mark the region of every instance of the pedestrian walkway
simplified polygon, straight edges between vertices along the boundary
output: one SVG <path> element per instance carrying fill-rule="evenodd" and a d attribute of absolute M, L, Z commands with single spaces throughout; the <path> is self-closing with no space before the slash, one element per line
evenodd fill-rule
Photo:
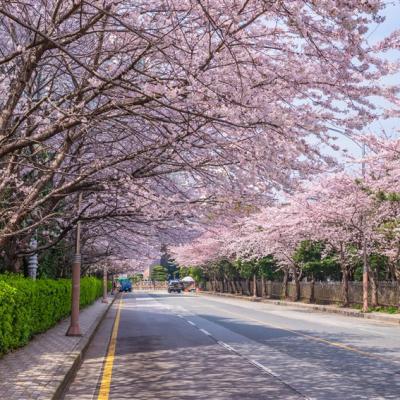
<path fill-rule="evenodd" d="M 10 400 L 53 399 L 59 392 L 67 376 L 78 363 L 82 352 L 99 323 L 112 302 L 112 297 L 109 297 L 109 304 L 102 303 L 100 299 L 90 306 L 81 311 L 80 322 L 83 337 L 69 337 L 65 336 L 69 323 L 69 318 L 65 320 L 46 332 L 37 336 L 26 346 L 6 355 L 0 359 L 0 398 Z"/>

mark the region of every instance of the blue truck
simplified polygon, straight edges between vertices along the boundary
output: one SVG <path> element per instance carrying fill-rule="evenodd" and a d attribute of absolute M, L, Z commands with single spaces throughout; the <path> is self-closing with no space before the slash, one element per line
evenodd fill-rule
<path fill-rule="evenodd" d="M 119 292 L 131 292 L 132 290 L 132 282 L 128 279 L 120 279 L 119 281 L 120 285 L 119 288 Z"/>

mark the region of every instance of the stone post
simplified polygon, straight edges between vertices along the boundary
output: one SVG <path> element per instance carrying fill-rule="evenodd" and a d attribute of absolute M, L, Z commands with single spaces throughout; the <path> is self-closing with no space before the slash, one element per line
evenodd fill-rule
<path fill-rule="evenodd" d="M 37 250 L 37 240 L 33 237 L 30 242 L 30 247 L 33 252 L 33 254 L 28 257 L 28 274 L 31 279 L 36 280 L 37 275 L 38 263 L 38 258 L 36 250 Z"/>

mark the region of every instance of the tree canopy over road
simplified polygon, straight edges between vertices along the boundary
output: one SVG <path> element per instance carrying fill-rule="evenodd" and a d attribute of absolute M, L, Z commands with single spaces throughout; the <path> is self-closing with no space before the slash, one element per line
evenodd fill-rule
<path fill-rule="evenodd" d="M 334 168 L 335 160 L 323 151 L 324 146 L 336 149 L 334 130 L 353 136 L 384 113 L 396 116 L 397 88 L 384 86 L 381 79 L 397 70 L 381 53 L 398 48 L 398 33 L 394 33 L 379 43 L 370 45 L 367 40 L 369 26 L 380 23 L 384 1 L 300 0 L 260 1 L 151 1 L 19 0 L 0 4 L 0 229 L 1 269 L 20 271 L 22 257 L 31 252 L 29 244 L 33 236 L 38 238 L 41 261 L 67 263 L 71 245 L 72 229 L 79 220 L 83 222 L 84 254 L 89 263 L 114 255 L 148 262 L 162 243 L 176 243 L 195 238 L 208 226 L 258 211 L 251 220 L 272 214 L 272 221 L 281 226 L 291 219 L 292 205 L 286 210 L 272 204 L 277 193 L 294 192 L 299 186 L 299 181 Z M 394 257 L 396 247 L 385 245 L 396 241 L 396 223 L 384 226 L 391 231 L 385 234 L 377 216 L 395 202 L 379 200 L 366 191 L 379 192 L 371 169 L 369 189 L 349 178 L 334 176 L 321 194 L 321 200 L 309 205 L 315 215 L 323 209 L 320 221 L 334 219 L 338 229 L 332 245 L 340 247 L 339 231 L 351 236 L 346 242 L 353 243 L 358 228 L 345 226 L 349 216 L 328 214 L 332 208 L 321 204 L 341 198 L 350 206 L 338 206 L 348 212 L 357 201 L 369 212 L 366 224 L 370 243 L 374 242 L 378 230 L 388 256 Z M 275 229 L 274 252 L 286 260 L 285 250 L 296 247 L 295 230 L 283 239 Z M 380 97 L 392 105 L 382 111 L 373 100 Z M 388 157 L 396 161 L 396 149 L 389 144 Z M 77 194 L 82 194 L 82 207 L 77 211 Z M 351 195 L 340 197 L 340 193 L 351 188 Z M 203 245 L 214 246 L 206 236 Z M 394 175 L 387 175 L 385 189 Z"/>

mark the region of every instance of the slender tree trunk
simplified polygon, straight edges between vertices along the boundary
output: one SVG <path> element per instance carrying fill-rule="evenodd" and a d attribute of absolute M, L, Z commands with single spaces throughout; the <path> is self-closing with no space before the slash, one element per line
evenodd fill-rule
<path fill-rule="evenodd" d="M 241 278 L 240 283 L 240 285 L 241 295 L 245 295 L 244 284 L 243 286 L 243 281 Z"/>
<path fill-rule="evenodd" d="M 396 273 L 396 268 L 394 263 L 392 262 L 390 262 L 389 265 L 389 269 L 391 281 L 393 282 L 397 280 Z"/>
<path fill-rule="evenodd" d="M 265 280 L 264 275 L 261 275 L 261 297 L 264 298 L 265 296 Z"/>
<path fill-rule="evenodd" d="M 225 276 L 226 284 L 226 288 L 228 293 L 232 294 L 234 291 L 232 281 L 227 275 L 223 275 Z"/>
<path fill-rule="evenodd" d="M 378 289 L 377 272 L 375 271 L 370 271 L 369 278 L 370 278 L 371 286 L 371 306 L 373 307 L 377 307 L 379 303 L 378 302 Z"/>
<path fill-rule="evenodd" d="M 234 279 L 233 280 L 234 291 L 236 295 L 237 293 L 238 295 L 239 291 L 237 285 L 237 281 Z"/>
<path fill-rule="evenodd" d="M 345 262 L 345 259 L 343 245 L 341 242 L 340 247 L 340 264 L 342 272 L 342 298 L 344 308 L 349 306 L 349 270 Z"/>
<path fill-rule="evenodd" d="M 246 280 L 247 294 L 248 295 L 250 296 L 251 294 L 251 290 L 250 279 L 247 278 Z"/>
<path fill-rule="evenodd" d="M 285 299 L 287 298 L 288 288 L 288 271 L 286 268 L 284 271 L 284 274 L 282 286 L 282 290 L 281 297 Z"/>
<path fill-rule="evenodd" d="M 103 268 L 103 293 L 102 302 L 104 303 L 108 303 L 108 289 L 107 268 L 105 265 Z"/>
<path fill-rule="evenodd" d="M 366 249 L 366 243 L 365 236 L 364 234 L 363 245 L 363 308 L 363 312 L 367 312 L 369 307 L 368 302 L 368 294 L 369 278 L 369 274 L 368 257 Z"/>
<path fill-rule="evenodd" d="M 349 272 L 347 267 L 345 265 L 342 269 L 342 298 L 344 308 L 349 306 Z"/>
<path fill-rule="evenodd" d="M 257 297 L 257 283 L 256 274 L 254 274 L 253 277 L 253 296 L 254 298 Z"/>
<path fill-rule="evenodd" d="M 315 303 L 315 283 L 314 274 L 311 275 L 310 290 L 310 303 Z"/>
<path fill-rule="evenodd" d="M 235 288 L 233 282 L 232 278 L 231 280 L 230 278 L 229 283 L 230 289 L 230 293 L 233 294 L 235 293 Z"/>
<path fill-rule="evenodd" d="M 292 268 L 293 274 L 293 276 L 295 284 L 295 301 L 299 301 L 300 299 L 300 284 L 299 277 L 297 272 L 297 268 L 295 267 Z"/>

